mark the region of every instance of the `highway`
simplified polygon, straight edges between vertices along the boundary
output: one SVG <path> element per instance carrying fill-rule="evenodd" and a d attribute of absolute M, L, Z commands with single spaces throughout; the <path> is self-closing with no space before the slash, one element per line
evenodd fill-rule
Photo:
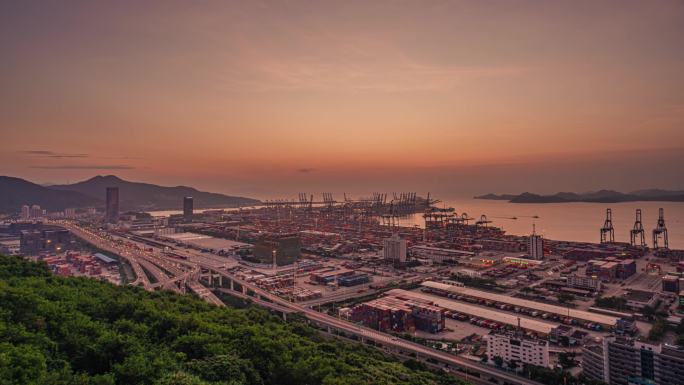
<path fill-rule="evenodd" d="M 135 286 L 141 285 L 147 290 L 152 290 L 153 288 L 151 283 L 141 265 L 139 256 L 124 248 L 97 235 L 89 230 L 77 226 L 70 222 L 62 221 L 58 221 L 53 224 L 61 226 L 69 230 L 72 234 L 98 248 L 118 256 L 126 260 L 131 266 L 136 276 L 136 280 L 130 283 Z"/>
<path fill-rule="evenodd" d="M 268 307 L 272 303 L 302 314 L 310 320 L 325 326 L 344 332 L 349 335 L 354 335 L 363 340 L 367 340 L 405 352 L 418 354 L 426 358 L 431 358 L 455 367 L 460 367 L 475 372 L 481 373 L 504 381 L 509 384 L 532 385 L 540 385 L 538 382 L 523 378 L 494 368 L 486 365 L 473 362 L 466 359 L 443 352 L 384 333 L 348 322 L 297 304 L 292 303 L 262 289 L 233 276 L 226 271 L 219 271 L 218 273 L 253 292 L 260 297 L 269 300 L 265 302 L 260 300 L 260 304 Z"/>
<path fill-rule="evenodd" d="M 65 227 L 73 234 L 79 238 L 103 250 L 119 256 L 127 261 L 132 267 L 136 275 L 136 280 L 130 284 L 141 285 L 148 291 L 160 287 L 178 292 L 183 292 L 184 285 L 177 286 L 176 282 L 186 280 L 190 272 L 184 271 L 158 253 L 147 251 L 136 243 L 131 242 L 124 238 L 109 234 L 106 237 L 89 229 L 85 229 L 70 222 L 64 221 L 58 221 L 54 224 Z M 151 275 L 157 281 L 152 284 L 145 271 Z"/>
<path fill-rule="evenodd" d="M 207 302 L 221 307 L 225 307 L 225 303 L 218 298 L 214 293 L 196 281 L 192 280 L 187 282 L 187 286 L 199 297 Z"/>
<path fill-rule="evenodd" d="M 230 280 L 235 284 L 242 286 L 243 290 L 253 292 L 255 297 L 225 289 L 219 290 L 243 298 L 249 297 L 255 304 L 286 313 L 300 313 L 311 321 L 323 327 L 342 332 L 350 336 L 355 336 L 363 341 L 371 341 L 386 348 L 390 348 L 403 355 L 414 354 L 426 359 L 432 359 L 447 365 L 452 369 L 461 368 L 473 373 L 479 373 L 485 377 L 479 379 L 468 377 L 469 381 L 486 382 L 492 377 L 507 384 L 526 385 L 541 385 L 537 382 L 499 370 L 493 367 L 475 362 L 443 352 L 378 331 L 351 323 L 286 300 L 257 286 L 242 280 L 231 273 L 226 268 L 227 264 L 199 253 L 188 253 L 183 250 L 173 250 L 188 258 L 183 260 L 170 257 L 158 252 L 141 250 L 139 247 L 117 246 L 117 242 L 123 241 L 120 237 L 111 236 L 112 240 L 106 239 L 99 235 L 68 222 L 61 221 L 57 224 L 68 229 L 75 235 L 103 249 L 119 255 L 133 265 L 137 275 L 141 264 L 145 266 L 154 265 L 159 266 L 176 277 L 170 277 L 156 267 L 148 270 L 158 280 L 162 287 L 181 278 L 187 287 L 205 301 L 220 306 L 226 306 L 223 302 L 197 280 L 200 269 L 209 270 Z M 152 286 L 144 273 L 138 277 L 145 277 L 142 281 L 146 289 L 151 290 Z M 183 265 L 190 269 L 187 271 L 179 268 L 178 265 Z M 464 373 L 451 371 L 462 378 Z M 137 241 L 124 240 L 138 244 Z"/>

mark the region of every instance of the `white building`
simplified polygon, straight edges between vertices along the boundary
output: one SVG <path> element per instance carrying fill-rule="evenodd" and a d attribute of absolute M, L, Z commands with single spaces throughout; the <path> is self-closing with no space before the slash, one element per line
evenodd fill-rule
<path fill-rule="evenodd" d="M 460 269 L 455 273 L 460 276 L 465 276 L 471 278 L 481 278 L 482 274 L 478 271 L 470 269 Z"/>
<path fill-rule="evenodd" d="M 43 216 L 43 212 L 44 212 L 39 205 L 33 204 L 30 210 L 30 217 L 33 218 L 42 218 Z"/>
<path fill-rule="evenodd" d="M 522 367 L 521 363 L 525 363 L 538 366 L 549 367 L 549 344 L 547 340 L 530 339 L 525 337 L 505 334 L 490 334 L 484 337 L 487 339 L 487 354 L 489 363 L 493 363 L 496 356 L 501 357 L 506 364 L 512 361 L 518 362 L 518 367 Z"/>
<path fill-rule="evenodd" d="M 384 259 L 396 263 L 405 263 L 407 258 L 407 241 L 401 238 L 398 234 L 394 234 L 392 237 L 384 239 L 384 250 L 383 248 Z"/>
<path fill-rule="evenodd" d="M 543 242 L 543 238 L 539 235 L 537 235 L 533 226 L 533 232 L 528 238 L 528 245 L 527 243 L 529 257 L 536 260 L 542 260 L 544 256 Z"/>
<path fill-rule="evenodd" d="M 76 216 L 76 209 L 74 208 L 66 208 L 64 211 L 64 216 L 67 218 L 75 218 Z"/>
<path fill-rule="evenodd" d="M 571 275 L 567 277 L 567 286 L 572 288 L 576 288 L 594 291 L 600 291 L 602 288 L 602 283 L 600 279 L 586 276 Z"/>
<path fill-rule="evenodd" d="M 27 205 L 23 205 L 21 208 L 21 219 L 26 220 L 30 219 L 31 214 L 30 207 Z"/>

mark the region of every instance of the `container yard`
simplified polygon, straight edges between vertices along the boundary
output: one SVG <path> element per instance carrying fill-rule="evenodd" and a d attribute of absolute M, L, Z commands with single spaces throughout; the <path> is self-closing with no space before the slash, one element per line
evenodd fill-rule
<path fill-rule="evenodd" d="M 476 342 L 485 336 L 509 333 L 575 350 L 590 340 L 612 334 L 628 336 L 647 336 L 653 325 L 640 311 L 647 306 L 672 314 L 676 309 L 677 292 L 684 299 L 682 280 L 684 266 L 671 259 L 674 254 L 661 251 L 652 253 L 629 244 L 615 243 L 593 244 L 508 235 L 483 215 L 477 220 L 448 208 L 435 208 L 433 199 L 422 209 L 426 227 L 397 225 L 402 214 L 393 212 L 393 204 L 346 199 L 337 203 L 329 200 L 315 206 L 298 202 L 275 201 L 266 205 L 231 212 L 215 210 L 185 222 L 182 218 L 169 219 L 169 227 L 124 234 L 130 242 L 141 242 L 162 250 L 160 255 L 178 260 L 198 259 L 220 266 L 241 279 L 288 301 L 382 331 L 400 334 L 410 334 L 419 341 L 447 341 L 451 344 L 472 344 L 478 357 L 487 354 L 486 347 Z M 632 313 L 598 307 L 601 297 L 623 297 Z M 221 294 L 227 294 L 225 282 L 201 279 L 204 285 L 222 285 Z M 420 210 L 409 203 L 403 208 L 414 214 Z M 677 318 L 673 315 L 667 321 L 674 325 Z"/>
<path fill-rule="evenodd" d="M 117 285 L 121 284 L 121 275 L 119 269 L 119 261 L 101 253 L 96 253 L 92 254 L 69 251 L 65 253 L 40 255 L 35 259 L 45 262 L 50 270 L 59 275 L 64 276 L 77 276 L 97 278 Z"/>

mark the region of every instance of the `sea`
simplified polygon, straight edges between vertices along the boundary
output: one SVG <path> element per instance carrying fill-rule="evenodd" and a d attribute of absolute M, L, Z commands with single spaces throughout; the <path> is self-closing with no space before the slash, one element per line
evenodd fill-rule
<path fill-rule="evenodd" d="M 659 208 L 663 208 L 666 227 L 668 231 L 669 247 L 675 249 L 684 249 L 684 202 L 631 202 L 607 204 L 603 203 L 556 203 L 534 204 L 517 204 L 504 201 L 455 198 L 457 199 L 446 199 L 435 206 L 440 207 L 453 207 L 459 216 L 464 212 L 474 219 L 472 223 L 484 214 L 493 226 L 500 227 L 510 234 L 519 235 L 529 235 L 535 226 L 536 232 L 548 239 L 599 243 L 600 239 L 600 229 L 603 225 L 606 217 L 606 209 L 612 209 L 612 220 L 615 231 L 615 240 L 619 242 L 629 242 L 630 232 L 634 225 L 636 208 L 642 209 L 642 220 L 648 246 L 652 246 L 652 230 L 656 226 Z M 424 221 L 421 213 L 398 219 L 400 225 L 424 227 Z M 159 211 L 150 213 L 156 216 L 179 214 L 179 211 Z"/>

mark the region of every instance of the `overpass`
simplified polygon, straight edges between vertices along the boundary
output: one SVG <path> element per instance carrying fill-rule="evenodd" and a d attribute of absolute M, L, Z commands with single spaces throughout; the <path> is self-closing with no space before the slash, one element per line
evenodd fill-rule
<path fill-rule="evenodd" d="M 58 221 L 54 224 L 64 227 L 70 231 L 73 235 L 98 248 L 119 256 L 128 262 L 131 266 L 137 278 L 130 284 L 136 286 L 142 285 L 147 290 L 152 290 L 152 285 L 147 275 L 144 271 L 137 257 L 129 252 L 128 250 L 123 250 L 102 238 L 84 229 L 69 222 Z"/>
<path fill-rule="evenodd" d="M 288 301 L 247 282 L 226 271 L 214 271 L 218 274 L 230 281 L 231 290 L 218 289 L 222 292 L 232 294 L 235 290 L 235 283 L 242 288 L 239 296 L 244 298 L 250 292 L 254 293 L 255 303 L 273 310 L 280 311 L 284 308 L 290 312 L 301 314 L 311 322 L 329 332 L 340 332 L 357 338 L 363 342 L 371 342 L 375 345 L 384 348 L 389 353 L 425 359 L 440 363 L 447 370 L 455 370 L 462 372 L 469 373 L 468 380 L 471 381 L 482 382 L 511 385 L 540 385 L 539 383 L 492 367 L 443 352 L 372 329 L 354 324 Z M 203 266 L 200 262 L 199 267 L 211 270 L 208 266 Z M 462 377 L 463 373 L 455 373 Z"/>

